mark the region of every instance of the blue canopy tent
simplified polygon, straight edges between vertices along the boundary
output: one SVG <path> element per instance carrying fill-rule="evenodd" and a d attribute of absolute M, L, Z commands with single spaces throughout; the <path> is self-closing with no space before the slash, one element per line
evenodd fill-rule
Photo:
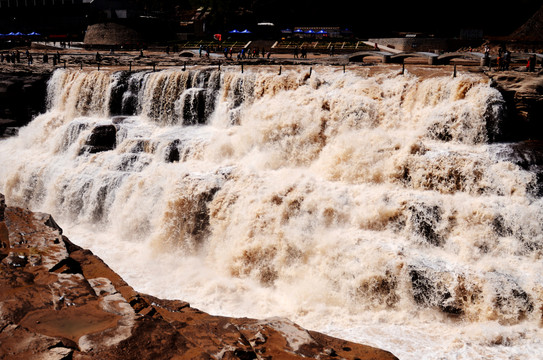
<path fill-rule="evenodd" d="M 294 30 L 294 33 L 303 33 L 303 30 L 301 29 L 298 29 Z"/>
<path fill-rule="evenodd" d="M 327 34 L 328 32 L 322 29 L 321 30 L 316 33 L 318 34 Z"/>
<path fill-rule="evenodd" d="M 32 32 L 27 34 L 29 36 L 40 36 L 41 34 L 36 32 Z"/>
<path fill-rule="evenodd" d="M 314 34 L 315 32 L 315 31 L 311 29 L 309 30 L 308 30 L 304 33 L 309 34 Z"/>
<path fill-rule="evenodd" d="M 240 32 L 243 34 L 249 34 L 252 32 L 246 29 Z"/>
<path fill-rule="evenodd" d="M 239 31 L 235 29 L 228 32 L 234 34 L 236 33 L 239 33 Z"/>

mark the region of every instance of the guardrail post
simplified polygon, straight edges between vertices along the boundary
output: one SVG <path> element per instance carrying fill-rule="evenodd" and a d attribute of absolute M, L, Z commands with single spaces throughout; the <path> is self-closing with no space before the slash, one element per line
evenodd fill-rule
<path fill-rule="evenodd" d="M 281 75 L 282 71 L 282 66 L 280 66 L 279 70 L 279 74 L 277 75 Z"/>
<path fill-rule="evenodd" d="M 455 65 L 454 63 L 453 77 L 456 77 L 457 75 L 456 63 Z"/>
<path fill-rule="evenodd" d="M 132 61 L 129 61 L 129 72 L 132 72 Z"/>

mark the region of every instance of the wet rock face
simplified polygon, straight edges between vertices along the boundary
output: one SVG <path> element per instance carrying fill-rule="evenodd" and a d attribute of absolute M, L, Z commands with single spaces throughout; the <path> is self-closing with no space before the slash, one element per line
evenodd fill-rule
<path fill-rule="evenodd" d="M 503 159 L 511 162 L 518 166 L 535 174 L 534 180 L 529 186 L 528 191 L 533 195 L 537 197 L 543 197 L 543 140 L 528 140 L 515 143 L 508 144 L 499 155 Z"/>
<path fill-rule="evenodd" d="M 4 221 L 4 215 L 5 205 L 5 196 L 2 194 L 0 194 L 0 221 Z"/>
<path fill-rule="evenodd" d="M 92 132 L 86 142 L 85 147 L 84 145 L 80 153 L 95 153 L 112 150 L 116 147 L 116 138 L 117 130 L 115 125 L 99 125 L 93 128 Z"/>
<path fill-rule="evenodd" d="M 62 234 L 62 230 L 50 215 L 4 206 L 4 197 L 0 194 L 0 307 L 0 358 L 19 359 L 41 358 L 64 359 L 273 359 L 317 358 L 322 359 L 397 359 L 392 354 L 378 349 L 348 342 L 306 330 L 285 319 L 277 318 L 262 320 L 240 319 L 212 316 L 190 307 L 188 303 L 178 300 L 164 300 L 137 292 L 92 253 L 73 244 Z"/>
<path fill-rule="evenodd" d="M 489 75 L 502 94 L 507 104 L 507 115 L 506 120 L 501 131 L 502 137 L 497 140 L 504 141 L 516 141 L 532 139 L 543 140 L 543 126 L 540 120 L 543 115 L 543 78 L 539 75 L 533 73 L 511 72 L 496 72 Z"/>
<path fill-rule="evenodd" d="M 50 75 L 49 72 L 43 73 L 35 73 L 22 71 L 18 72 L 0 72 L 0 136 L 4 135 L 8 135 L 10 127 L 20 127 L 25 125 L 32 120 L 32 118 L 45 110 L 45 105 L 47 81 Z"/>

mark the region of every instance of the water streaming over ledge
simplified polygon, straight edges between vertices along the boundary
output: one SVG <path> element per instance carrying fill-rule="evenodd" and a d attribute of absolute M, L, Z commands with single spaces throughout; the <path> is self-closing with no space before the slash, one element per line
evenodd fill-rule
<path fill-rule="evenodd" d="M 284 71 L 281 75 L 263 70 L 240 73 L 229 69 L 149 72 L 55 71 L 48 85 L 48 111 L 21 130 L 19 136 L 0 143 L 0 188 L 10 203 L 52 213 L 72 240 L 93 250 L 139 290 L 159 296 L 184 299 L 203 310 L 226 315 L 259 317 L 286 316 L 306 327 L 388 349 L 403 359 L 527 358 L 543 349 L 540 331 L 543 291 L 543 210 L 538 169 L 514 160 L 512 146 L 495 142 L 499 138 L 505 105 L 499 92 L 478 76 L 420 78 L 413 75 L 342 73 L 322 67 L 309 76 L 302 71 Z"/>

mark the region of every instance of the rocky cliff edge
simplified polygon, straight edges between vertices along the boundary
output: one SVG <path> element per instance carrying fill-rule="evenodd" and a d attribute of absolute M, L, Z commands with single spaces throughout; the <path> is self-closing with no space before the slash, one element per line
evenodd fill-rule
<path fill-rule="evenodd" d="M 391 353 L 371 347 L 348 342 L 304 329 L 286 319 L 276 318 L 261 320 L 213 316 L 193 308 L 184 301 L 159 299 L 136 291 L 89 250 L 85 250 L 70 242 L 50 215 L 31 212 L 25 209 L 6 206 L 4 196 L 0 194 L 0 359 L 252 359 L 296 359 L 307 358 L 330 359 L 371 359 L 375 360 L 396 359 Z"/>

